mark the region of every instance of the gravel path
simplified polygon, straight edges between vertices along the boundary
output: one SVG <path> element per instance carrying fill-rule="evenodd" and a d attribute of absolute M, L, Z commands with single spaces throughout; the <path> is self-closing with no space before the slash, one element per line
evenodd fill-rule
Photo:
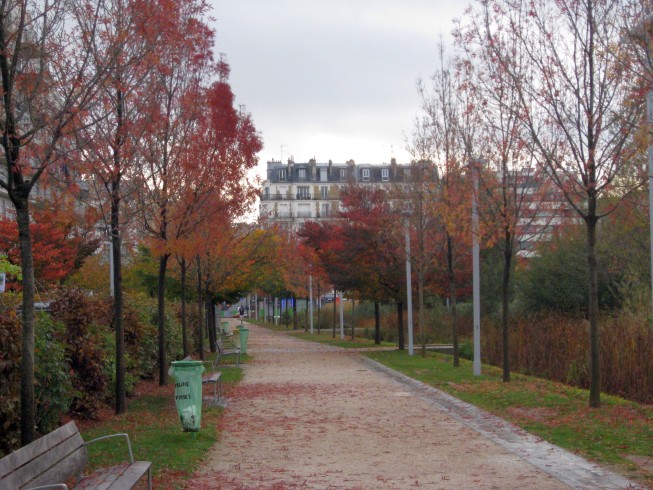
<path fill-rule="evenodd" d="M 503 421 L 420 383 L 409 380 L 351 351 L 306 342 L 250 325 L 249 351 L 256 358 L 245 366 L 245 378 L 231 394 L 228 407 L 221 420 L 220 439 L 210 452 L 201 470 L 188 485 L 188 489 L 291 489 L 295 488 L 366 489 L 396 488 L 493 489 L 628 488 L 628 481 L 524 433 Z"/>

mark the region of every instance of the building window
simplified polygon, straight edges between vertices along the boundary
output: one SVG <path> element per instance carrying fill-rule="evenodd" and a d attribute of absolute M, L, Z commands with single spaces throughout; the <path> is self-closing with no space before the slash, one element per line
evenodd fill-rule
<path fill-rule="evenodd" d="M 370 181 L 370 170 L 369 168 L 365 168 L 363 169 L 362 170 L 362 180 L 365 181 Z"/>
<path fill-rule="evenodd" d="M 290 214 L 288 204 L 280 204 L 278 208 L 278 217 L 282 218 L 286 218 L 290 217 Z"/>
<path fill-rule="evenodd" d="M 339 179 L 342 181 L 346 180 L 346 169 L 342 168 L 343 169 L 339 169 Z"/>
<path fill-rule="evenodd" d="M 382 181 L 389 181 L 389 169 L 387 168 L 383 168 L 382 170 L 381 168 L 381 173 Z"/>
<path fill-rule="evenodd" d="M 302 168 L 298 169 L 298 179 L 301 181 L 305 181 L 306 179 L 306 169 Z"/>
<path fill-rule="evenodd" d="M 309 187 L 307 186 L 299 186 L 298 189 L 297 198 L 300 199 L 310 199 Z"/>
<path fill-rule="evenodd" d="M 328 190 L 329 190 L 328 186 L 321 186 L 320 191 L 321 189 L 321 198 L 323 199 L 327 199 L 328 197 Z"/>
<path fill-rule="evenodd" d="M 328 203 L 324 203 L 322 204 L 321 205 L 321 217 L 328 217 L 329 215 L 329 205 Z"/>
<path fill-rule="evenodd" d="M 264 190 L 264 199 L 269 199 L 270 197 L 270 189 L 269 187 L 265 187 Z"/>
<path fill-rule="evenodd" d="M 309 218 L 311 217 L 310 206 L 309 204 L 300 204 L 298 205 L 298 209 L 297 216 L 300 218 Z"/>
<path fill-rule="evenodd" d="M 286 181 L 286 169 L 279 169 L 279 174 L 278 172 L 279 177 L 279 181 Z"/>
<path fill-rule="evenodd" d="M 321 170 L 320 168 L 320 181 L 323 182 L 327 182 L 328 180 L 327 174 L 327 170 L 326 168 L 322 168 Z"/>

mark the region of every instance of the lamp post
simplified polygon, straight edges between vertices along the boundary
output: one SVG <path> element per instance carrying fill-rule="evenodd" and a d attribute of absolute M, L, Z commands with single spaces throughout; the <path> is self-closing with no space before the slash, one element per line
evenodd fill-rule
<path fill-rule="evenodd" d="M 480 250 L 478 236 L 479 221 L 478 210 L 478 166 L 480 161 L 471 164 L 471 169 L 473 188 L 472 211 L 473 265 L 473 340 L 474 348 L 473 373 L 475 377 L 481 375 L 480 340 Z"/>
<path fill-rule="evenodd" d="M 410 259 L 411 254 L 410 247 L 409 218 L 412 214 L 410 210 L 407 210 L 403 212 L 404 219 L 405 235 L 406 261 L 406 273 L 407 295 L 407 306 L 408 328 L 408 353 L 410 356 L 414 355 L 413 334 L 413 323 L 412 300 L 411 262 Z"/>

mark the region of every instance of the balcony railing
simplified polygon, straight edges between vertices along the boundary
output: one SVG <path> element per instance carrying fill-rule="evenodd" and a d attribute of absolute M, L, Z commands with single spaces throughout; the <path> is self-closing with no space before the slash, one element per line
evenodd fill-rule
<path fill-rule="evenodd" d="M 261 194 L 261 201 L 278 201 L 301 200 L 332 201 L 336 201 L 340 200 L 340 196 L 331 196 L 323 197 L 321 194 L 315 195 L 308 193 L 284 194 L 278 193 L 273 194 Z"/>

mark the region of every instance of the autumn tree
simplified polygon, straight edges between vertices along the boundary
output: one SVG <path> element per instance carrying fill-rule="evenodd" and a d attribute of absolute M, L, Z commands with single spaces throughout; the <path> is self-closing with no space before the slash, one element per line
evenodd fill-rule
<path fill-rule="evenodd" d="M 79 126 L 79 118 L 94 100 L 106 70 L 106 63 L 98 69 L 88 48 L 88 41 L 98 35 L 100 18 L 105 15 L 103 3 L 91 4 L 83 13 L 85 18 L 93 20 L 81 22 L 75 10 L 75 2 L 59 0 L 39 1 L 15 0 L 2 2 L 0 7 L 0 75 L 2 86 L 2 160 L 6 170 L 0 179 L 0 185 L 7 193 L 16 210 L 22 269 L 23 302 L 22 313 L 23 321 L 21 371 L 21 441 L 25 445 L 35 438 L 34 379 L 34 268 L 30 224 L 30 202 L 38 182 L 48 169 L 62 162 L 74 148 L 72 135 Z M 112 62 L 109 56 L 104 63 Z"/>
<path fill-rule="evenodd" d="M 235 109 L 234 96 L 228 82 L 229 66 L 222 57 L 217 66 L 219 80 L 206 87 L 200 86 L 192 97 L 193 103 L 203 109 L 196 116 L 194 128 L 180 157 L 181 172 L 177 196 L 171 204 L 170 220 L 171 228 L 169 239 L 171 247 L 180 262 L 182 279 L 182 301 L 185 293 L 185 276 L 188 260 L 192 261 L 195 255 L 192 245 L 192 232 L 208 220 L 214 220 L 224 226 L 245 214 L 257 196 L 255 187 L 246 175 L 257 163 L 256 156 L 262 145 L 249 114 L 242 107 Z M 185 318 L 182 317 L 182 325 L 185 334 Z M 185 353 L 188 348 L 184 340 Z"/>
<path fill-rule="evenodd" d="M 547 196 L 552 196 L 549 179 L 538 169 L 526 142 L 518 116 L 520 102 L 519 95 L 510 79 L 504 76 L 500 68 L 494 61 L 493 48 L 486 43 L 479 25 L 479 19 L 469 15 L 466 24 L 460 24 L 455 31 L 456 44 L 463 54 L 458 61 L 458 75 L 470 102 L 466 109 L 475 115 L 479 129 L 478 136 L 479 144 L 483 149 L 483 158 L 471 162 L 471 171 L 475 173 L 481 185 L 476 197 L 482 204 L 482 220 L 489 233 L 495 232 L 494 241 L 502 256 L 501 311 L 503 370 L 503 382 L 510 381 L 509 327 L 510 319 L 509 307 L 513 262 L 524 241 L 538 239 L 549 224 L 553 215 L 559 214 L 561 206 L 555 199 L 543 203 Z M 510 48 L 514 67 L 524 73 L 528 67 L 527 55 L 514 40 Z"/>
<path fill-rule="evenodd" d="M 433 212 L 439 217 L 438 224 L 442 232 L 443 259 L 448 286 L 447 294 L 450 300 L 453 353 L 453 366 L 459 366 L 458 331 L 457 326 L 457 303 L 459 268 L 466 263 L 471 247 L 471 187 L 466 166 L 474 156 L 474 133 L 477 128 L 472 114 L 466 110 L 467 106 L 465 95 L 456 76 L 454 63 L 446 54 L 441 41 L 438 53 L 438 67 L 431 77 L 430 87 L 420 81 L 418 87 L 422 104 L 422 112 L 412 145 L 421 149 L 422 153 L 431 154 L 438 171 L 438 183 L 437 198 L 433 203 Z"/>
<path fill-rule="evenodd" d="M 133 212 L 124 214 L 123 203 L 133 197 L 142 183 L 134 169 L 139 162 L 137 142 L 145 128 L 142 118 L 146 116 L 144 109 L 148 94 L 146 90 L 149 64 L 146 59 L 160 36 L 154 5 L 147 0 L 104 0 L 105 15 L 101 19 L 103 35 L 88 41 L 88 47 L 96 64 L 103 64 L 108 57 L 113 62 L 106 67 L 106 76 L 101 85 L 96 102 L 86 111 L 85 124 L 78 135 L 78 143 L 83 150 L 82 169 L 91 187 L 98 206 L 97 211 L 111 242 L 110 252 L 112 256 L 110 273 L 113 280 L 113 325 L 116 349 L 115 404 L 115 413 L 123 413 L 126 408 L 124 328 L 123 309 L 122 252 L 125 230 Z M 79 5 L 79 18 L 88 22 L 82 14 L 85 5 Z"/>
<path fill-rule="evenodd" d="M 601 199 L 609 194 L 627 195 L 629 188 L 618 188 L 619 180 L 637 147 L 632 144 L 634 131 L 641 116 L 638 105 L 630 98 L 631 76 L 608 47 L 618 45 L 624 32 L 624 3 L 620 1 L 596 0 L 550 2 L 546 1 L 498 0 L 479 2 L 476 15 L 482 19 L 480 40 L 492 48 L 492 59 L 502 74 L 511 81 L 519 99 L 517 115 L 531 150 L 538 163 L 564 195 L 566 200 L 585 224 L 587 244 L 586 255 L 588 264 L 590 344 L 590 407 L 600 407 L 598 288 L 597 271 L 597 227 L 599 220 L 612 212 L 620 200 Z M 528 71 L 515 64 L 513 46 L 517 46 L 528 60 Z"/>
<path fill-rule="evenodd" d="M 399 348 L 404 349 L 403 314 L 403 299 L 405 292 L 403 237 L 401 219 L 400 208 L 394 209 L 387 191 L 352 185 L 342 193 L 342 221 L 321 224 L 315 223 L 306 223 L 300 234 L 306 244 L 314 250 L 319 261 L 330 281 L 338 290 L 356 292 L 362 297 L 378 302 L 393 300 L 397 302 Z M 377 327 L 377 341 L 379 334 Z"/>

